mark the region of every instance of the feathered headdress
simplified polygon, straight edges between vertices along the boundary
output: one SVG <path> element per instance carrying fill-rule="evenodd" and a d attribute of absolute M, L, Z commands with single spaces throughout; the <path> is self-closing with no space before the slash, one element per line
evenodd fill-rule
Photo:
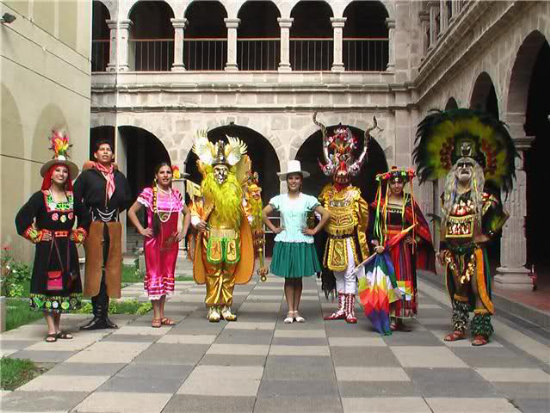
<path fill-rule="evenodd" d="M 68 159 L 68 151 L 71 146 L 68 136 L 64 131 L 58 130 L 52 130 L 52 133 L 49 138 L 51 146 L 48 148 L 54 152 L 53 159 L 45 163 L 41 168 L 40 173 L 44 177 L 52 165 L 62 164 L 68 167 L 71 179 L 75 179 L 78 174 L 79 170 L 76 164 L 75 164 Z"/>
<path fill-rule="evenodd" d="M 226 135 L 228 142 L 227 144 L 220 140 L 215 143 L 210 142 L 207 137 L 205 131 L 200 131 L 193 146 L 193 150 L 200 160 L 202 162 L 207 165 L 215 165 L 224 164 L 230 166 L 235 166 L 247 152 L 247 145 L 238 138 L 230 137 Z"/>
<path fill-rule="evenodd" d="M 420 182 L 430 179 L 437 179 L 447 174 L 457 160 L 464 157 L 471 157 L 483 168 L 486 181 L 507 192 L 512 189 L 515 176 L 515 159 L 518 155 L 511 136 L 505 124 L 488 114 L 469 109 L 457 109 L 448 111 L 442 111 L 436 110 L 427 115 L 419 124 L 416 137 L 416 145 L 413 155 L 415 161 Z"/>

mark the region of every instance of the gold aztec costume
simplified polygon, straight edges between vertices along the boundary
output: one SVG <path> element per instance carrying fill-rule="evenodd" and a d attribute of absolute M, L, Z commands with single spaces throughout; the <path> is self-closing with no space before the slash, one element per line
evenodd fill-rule
<path fill-rule="evenodd" d="M 197 163 L 203 176 L 201 185 L 202 201 L 202 210 L 197 209 L 195 203 L 191 209 L 192 222 L 195 227 L 199 221 L 207 222 L 206 230 L 197 234 L 193 271 L 195 281 L 199 284 L 206 284 L 206 294 L 205 303 L 208 308 L 208 320 L 215 323 L 223 317 L 227 321 L 236 321 L 236 315 L 231 312 L 234 284 L 247 284 L 252 276 L 254 265 L 253 241 L 250 226 L 242 204 L 243 197 L 242 184 L 249 166 L 249 160 L 246 155 L 246 145 L 238 139 L 229 137 L 227 145 L 220 141 L 213 144 L 204 136 L 199 136 L 193 148 L 199 159 Z"/>
<path fill-rule="evenodd" d="M 473 338 L 472 345 L 485 345 L 492 333 L 491 316 L 495 312 L 491 296 L 491 280 L 485 244 L 500 231 L 508 217 L 504 211 L 498 195 L 501 190 L 507 192 L 511 190 L 514 176 L 514 161 L 517 154 L 511 136 L 503 123 L 486 114 L 468 109 L 458 109 L 451 111 L 430 113 L 420 124 L 417 133 L 417 144 L 414 154 L 420 180 L 435 179 L 446 175 L 445 189 L 442 198 L 440 261 L 444 263 L 448 290 L 453 306 L 452 326 L 454 332 L 444 337 L 448 342 L 464 338 L 469 319 L 469 311 L 475 311 L 470 327 Z"/>
<path fill-rule="evenodd" d="M 328 236 L 324 252 L 323 266 L 334 274 L 338 296 L 338 309 L 333 313 L 325 318 L 326 320 L 345 319 L 349 323 L 357 323 L 354 311 L 357 288 L 356 274 L 352 271 L 369 256 L 366 232 L 369 219 L 368 204 L 362 197 L 360 189 L 351 184 L 351 177 L 358 174 L 367 154 L 369 134 L 376 126 L 376 119 L 374 126 L 365 132 L 363 150 L 356 160 L 353 155 L 353 151 L 357 148 L 357 140 L 349 128 L 340 125 L 335 129 L 333 134 L 329 136 L 325 126 L 317 121 L 315 113 L 313 120 L 321 129 L 323 138 L 323 153 L 325 163 L 320 166 L 325 175 L 332 176 L 333 182 L 325 186 L 319 196 L 319 200 L 323 207 L 329 211 L 330 215 L 329 221 L 324 228 Z M 330 277 L 330 273 L 323 272 L 323 278 Z M 327 283 L 325 281 L 325 292 L 333 286 L 326 288 Z"/>

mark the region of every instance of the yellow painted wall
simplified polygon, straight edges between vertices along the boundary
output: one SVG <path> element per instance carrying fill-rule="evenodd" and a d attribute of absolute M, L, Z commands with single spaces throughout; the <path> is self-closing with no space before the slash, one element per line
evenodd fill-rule
<path fill-rule="evenodd" d="M 7 12 L 16 16 L 15 22 L 0 27 L 2 56 L 0 62 L 1 78 L 0 177 L 0 241 L 2 245 L 10 245 L 16 257 L 29 261 L 32 257 L 32 246 L 15 233 L 14 217 L 20 207 L 41 186 L 40 166 L 51 157 L 48 138 L 52 127 L 63 127 L 68 131 L 73 145 L 71 152 L 73 159 L 80 167 L 87 157 L 89 134 L 91 73 L 89 60 L 91 37 L 91 3 L 77 0 L 51 1 L 0 1 L 0 14 Z"/>

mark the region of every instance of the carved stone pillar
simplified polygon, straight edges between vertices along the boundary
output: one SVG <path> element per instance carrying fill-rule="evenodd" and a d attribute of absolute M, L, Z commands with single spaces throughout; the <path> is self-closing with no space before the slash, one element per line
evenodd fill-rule
<path fill-rule="evenodd" d="M 189 21 L 185 18 L 180 19 L 172 18 L 171 21 L 174 28 L 174 59 L 171 71 L 186 71 L 183 61 L 184 33 L 184 30 L 188 22 Z"/>
<path fill-rule="evenodd" d="M 439 5 L 440 11 L 440 24 L 441 28 L 440 30 L 442 33 L 446 31 L 448 27 L 448 22 L 449 18 L 448 13 L 448 9 L 445 0 L 440 0 L 440 7 Z"/>
<path fill-rule="evenodd" d="M 284 72 L 292 70 L 289 59 L 290 53 L 290 39 L 289 32 L 293 22 L 294 18 L 278 18 L 280 29 L 280 61 L 278 71 Z"/>
<path fill-rule="evenodd" d="M 238 71 L 237 58 L 237 29 L 241 20 L 237 18 L 234 19 L 226 18 L 224 20 L 226 24 L 227 30 L 227 62 L 225 68 L 226 71 Z"/>
<path fill-rule="evenodd" d="M 333 62 L 331 70 L 334 71 L 343 71 L 345 70 L 342 57 L 343 49 L 343 29 L 347 18 L 344 17 L 340 18 L 330 18 L 332 24 L 333 30 Z"/>
<path fill-rule="evenodd" d="M 129 61 L 129 46 L 130 28 L 132 24 L 132 20 L 122 20 L 118 22 L 117 48 L 118 60 L 118 71 L 126 71 L 130 70 Z"/>
<path fill-rule="evenodd" d="M 437 21 L 439 14 L 439 2 L 429 2 L 430 26 L 430 32 L 429 47 L 434 47 L 435 43 L 436 43 L 439 32 L 438 21 Z"/>
<path fill-rule="evenodd" d="M 388 17 L 385 21 L 388 29 L 388 63 L 386 69 L 387 71 L 391 71 L 395 69 L 395 20 Z"/>
<path fill-rule="evenodd" d="M 528 290 L 532 288 L 532 284 L 530 279 L 527 275 L 530 271 L 526 268 L 527 250 L 525 228 L 525 220 L 527 207 L 526 194 L 526 183 L 527 179 L 526 174 L 523 168 L 523 162 L 524 152 L 530 147 L 533 137 L 522 137 L 514 140 L 517 148 L 520 153 L 521 158 L 516 161 L 516 179 L 513 190 L 508 196 L 507 200 L 503 200 L 506 211 L 510 214 L 509 218 L 503 229 L 501 244 L 501 265 L 497 270 L 497 274 L 494 279 L 496 286 L 507 289 L 523 289 Z"/>
<path fill-rule="evenodd" d="M 109 62 L 105 71 L 112 72 L 116 71 L 117 61 L 117 37 L 118 29 L 117 31 L 118 26 L 116 20 L 106 20 L 107 25 L 110 30 L 110 45 L 109 58 Z"/>
<path fill-rule="evenodd" d="M 425 11 L 421 11 L 419 14 L 419 18 L 421 26 L 421 44 L 423 55 L 426 54 L 430 45 L 430 16 L 429 12 Z"/>

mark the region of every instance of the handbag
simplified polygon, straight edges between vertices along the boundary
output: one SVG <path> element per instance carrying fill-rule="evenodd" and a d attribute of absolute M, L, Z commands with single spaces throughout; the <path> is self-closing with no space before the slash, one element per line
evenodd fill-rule
<path fill-rule="evenodd" d="M 62 275 L 62 271 L 48 271 L 47 274 L 47 290 L 52 291 L 59 291 L 63 289 Z"/>

